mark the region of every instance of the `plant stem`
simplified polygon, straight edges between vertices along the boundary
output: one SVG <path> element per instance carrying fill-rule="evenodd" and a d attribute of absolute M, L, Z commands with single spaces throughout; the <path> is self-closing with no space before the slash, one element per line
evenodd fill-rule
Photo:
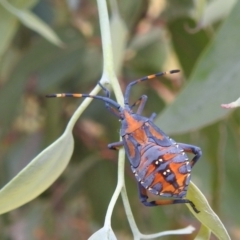
<path fill-rule="evenodd" d="M 99 16 L 102 42 L 103 54 L 103 74 L 101 79 L 101 83 L 103 84 L 111 82 L 117 100 L 120 105 L 123 105 L 123 97 L 121 89 L 118 81 L 115 74 L 114 69 L 113 55 L 112 46 L 109 18 L 107 9 L 107 5 L 105 0 L 97 0 Z"/>
<path fill-rule="evenodd" d="M 122 92 L 114 71 L 114 67 L 112 47 L 109 18 L 108 14 L 106 1 L 102 0 L 97 0 L 99 16 L 102 42 L 103 54 L 103 74 L 101 79 L 101 83 L 103 84 L 111 82 L 115 94 L 118 102 L 123 105 L 123 97 Z M 124 149 L 119 150 L 118 173 L 118 180 L 116 188 L 109 204 L 107 212 L 105 218 L 105 226 L 111 226 L 111 218 L 114 206 L 121 191 L 124 183 L 124 159 L 125 153 Z"/>
<path fill-rule="evenodd" d="M 125 152 L 123 148 L 119 150 L 118 168 L 118 179 L 116 188 L 109 204 L 105 218 L 105 222 L 104 225 L 107 226 L 111 226 L 111 218 L 114 206 L 115 206 L 117 199 L 118 198 L 121 191 L 123 187 L 124 183 L 124 168 L 125 156 Z"/>

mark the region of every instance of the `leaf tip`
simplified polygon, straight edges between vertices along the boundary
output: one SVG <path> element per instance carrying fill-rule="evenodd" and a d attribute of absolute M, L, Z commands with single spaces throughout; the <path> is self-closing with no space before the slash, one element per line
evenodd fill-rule
<path fill-rule="evenodd" d="M 235 108 L 238 106 L 234 103 L 236 102 L 231 102 L 233 103 L 225 104 L 221 104 L 221 107 L 227 109 Z"/>

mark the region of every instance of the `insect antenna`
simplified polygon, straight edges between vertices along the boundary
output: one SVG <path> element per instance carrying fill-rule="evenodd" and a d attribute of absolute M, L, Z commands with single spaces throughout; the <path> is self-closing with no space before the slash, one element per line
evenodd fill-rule
<path fill-rule="evenodd" d="M 168 74 L 172 74 L 180 72 L 180 70 L 170 70 L 172 71 L 161 72 L 154 74 L 146 76 L 129 83 L 126 88 L 124 99 L 124 103 L 125 105 L 129 105 L 129 101 L 130 91 L 133 85 L 137 84 L 141 82 L 145 81 L 158 77 L 163 76 Z"/>
<path fill-rule="evenodd" d="M 46 95 L 46 97 L 51 98 L 67 97 L 82 98 L 91 98 L 100 100 L 111 105 L 112 106 L 116 108 L 120 111 L 122 110 L 122 107 L 115 101 L 107 97 L 105 97 L 97 95 L 84 94 L 78 93 L 58 93 L 56 94 L 50 94 Z"/>

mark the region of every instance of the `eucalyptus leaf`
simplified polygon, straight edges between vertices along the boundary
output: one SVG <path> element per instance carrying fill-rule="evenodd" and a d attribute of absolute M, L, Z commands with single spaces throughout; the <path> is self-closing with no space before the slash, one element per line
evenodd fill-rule
<path fill-rule="evenodd" d="M 69 27 L 60 29 L 58 33 L 64 41 L 68 42 L 68 47 L 61 49 L 51 44 L 44 39 L 42 39 L 36 43 L 28 50 L 17 64 L 13 68 L 7 82 L 1 86 L 0 93 L 0 113 L 5 116 L 1 120 L 1 129 L 0 133 L 1 137 L 4 136 L 9 129 L 17 113 L 22 106 L 21 104 L 21 100 L 26 90 L 27 85 L 31 79 L 35 79 L 37 84 L 36 89 L 40 95 L 44 95 L 52 89 L 54 89 L 61 84 L 76 75 L 81 77 L 81 81 L 85 80 L 89 82 L 92 78 L 86 75 L 82 76 L 84 70 L 89 69 L 90 64 L 95 66 L 98 62 L 99 69 L 95 69 L 98 74 L 100 70 L 99 57 L 93 47 L 90 54 L 87 50 L 83 37 L 76 31 Z M 90 62 L 89 60 L 90 56 L 95 59 Z M 96 73 L 92 71 L 91 75 Z M 83 62 L 88 59 L 87 63 Z"/>
<path fill-rule="evenodd" d="M 237 99 L 237 100 L 227 104 L 221 104 L 221 107 L 226 108 L 235 108 L 240 106 L 240 98 Z"/>
<path fill-rule="evenodd" d="M 71 157 L 73 151 L 74 143 L 73 139 L 72 132 L 66 130 L 61 137 L 44 150 L 37 156 L 22 170 L 6 185 L 0 190 L 0 214 L 7 212 L 16 208 L 28 202 L 36 197 L 49 187 L 59 176 L 63 171 L 67 165 Z"/>
<path fill-rule="evenodd" d="M 227 102 L 231 99 L 237 99 L 239 96 L 240 83 L 239 78 L 240 60 L 240 35 L 239 26 L 235 23 L 240 22 L 240 2 L 237 2 L 233 10 L 220 29 L 213 42 L 208 47 L 196 66 L 194 71 L 190 78 L 190 82 L 183 90 L 175 100 L 175 102 L 167 108 L 165 110 L 156 120 L 156 124 L 160 126 L 169 134 L 175 134 L 183 133 L 198 129 L 213 123 L 226 116 L 229 113 L 220 108 L 220 104 Z"/>
<path fill-rule="evenodd" d="M 227 16 L 237 2 L 236 0 L 227 0 L 229 1 L 221 0 L 217 0 L 213 1 L 210 1 L 207 5 L 200 20 L 200 27 L 206 27 L 210 25 L 211 25 Z"/>
<path fill-rule="evenodd" d="M 136 35 L 129 44 L 128 48 L 128 52 L 132 54 L 129 55 L 135 56 L 130 58 L 127 66 L 136 70 L 137 68 L 139 73 L 154 72 L 159 71 L 159 66 L 165 63 L 167 57 L 169 52 L 168 39 L 167 39 L 164 31 L 156 27 L 147 33 L 149 34 Z"/>
<path fill-rule="evenodd" d="M 211 233 L 211 232 L 206 226 L 202 224 L 200 229 L 197 235 L 194 240 L 206 240 L 210 239 Z"/>
<path fill-rule="evenodd" d="M 0 58 L 6 50 L 9 45 L 10 44 L 12 39 L 18 28 L 18 21 L 16 17 L 8 11 L 7 12 L 6 8 L 1 5 L 1 1 L 0 4 L 0 33 L 1 31 L 0 38 Z M 24 0 L 22 1 L 15 1 L 15 4 L 20 7 L 25 8 L 29 8 L 35 5 L 37 1 L 35 0 Z"/>
<path fill-rule="evenodd" d="M 5 0 L 1 0 L 0 2 L 8 11 L 14 15 L 27 27 L 37 32 L 44 37 L 49 41 L 59 46 L 62 46 L 63 44 L 61 40 L 59 38 L 50 27 L 34 14 L 30 11 L 26 9 L 19 9 L 15 7 L 9 3 Z"/>
<path fill-rule="evenodd" d="M 219 218 L 214 212 L 211 208 L 207 201 L 205 197 L 197 187 L 191 182 L 188 189 L 187 195 L 186 197 L 194 203 L 196 207 L 200 212 L 201 213 L 196 213 L 189 204 L 186 204 L 190 210 L 198 220 L 210 230 L 217 236 L 219 240 L 230 240 L 230 235 L 229 237 L 228 233 L 223 224 Z"/>
<path fill-rule="evenodd" d="M 1 31 L 0 38 L 0 57 L 1 57 L 8 47 L 17 29 L 18 23 L 16 17 L 11 14 L 4 8 L 0 5 L 0 33 Z"/>
<path fill-rule="evenodd" d="M 188 31 L 186 31 L 186 25 L 190 28 L 195 25 L 194 21 L 190 19 L 185 17 L 186 18 L 179 18 L 174 21 L 170 21 L 168 25 L 168 27 L 172 37 L 172 41 L 174 48 L 176 54 L 180 63 L 185 76 L 188 78 L 192 71 L 194 66 L 197 62 L 200 55 L 202 51 L 207 45 L 209 42 L 210 37 L 208 33 L 206 31 L 202 30 L 197 32 L 193 34 Z"/>
<path fill-rule="evenodd" d="M 17 8 L 22 8 L 27 9 L 31 8 L 36 5 L 39 1 L 40 0 L 8 0 L 8 2 L 12 5 Z"/>

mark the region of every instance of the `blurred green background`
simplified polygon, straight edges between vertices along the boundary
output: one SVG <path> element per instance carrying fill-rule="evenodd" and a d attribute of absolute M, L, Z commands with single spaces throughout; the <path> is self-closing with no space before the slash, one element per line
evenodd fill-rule
<path fill-rule="evenodd" d="M 145 117 L 156 111 L 157 115 L 156 124 L 164 131 L 179 142 L 194 144 L 202 148 L 203 156 L 192 171 L 192 180 L 201 190 L 207 198 L 214 211 L 218 214 L 233 239 L 240 239 L 240 208 L 239 204 L 240 162 L 240 112 L 221 109 L 220 104 L 236 100 L 240 95 L 240 13 L 240 4 L 236 1 L 203 1 L 197 6 L 195 1 L 159 0 L 129 0 L 118 1 L 120 13 L 128 31 L 128 36 L 121 69 L 118 76 L 122 89 L 131 81 L 140 77 L 161 71 L 180 68 L 182 73 L 173 75 L 169 78 L 155 80 L 135 87 L 131 95 L 132 102 L 144 93 L 149 97 L 144 113 Z M 95 1 L 63 1 L 57 0 L 23 1 L 9 1 L 16 7 L 29 8 L 53 29 L 65 44 L 63 48 L 59 48 L 22 24 L 0 4 L 0 142 L 0 182 L 2 187 L 42 150 L 60 136 L 72 114 L 82 100 L 76 99 L 46 99 L 45 94 L 57 92 L 77 92 L 88 93 L 96 84 L 102 74 L 102 54 L 97 5 Z M 0 239 L 40 239 L 87 239 L 93 232 L 102 227 L 107 207 L 117 182 L 117 153 L 107 149 L 107 144 L 119 140 L 119 121 L 106 111 L 102 102 L 94 101 L 84 113 L 74 128 L 75 148 L 70 164 L 59 179 L 46 191 L 41 196 L 22 207 L 0 217 Z M 150 233 L 184 227 L 191 224 L 198 229 L 200 225 L 184 205 L 149 208 L 142 205 L 138 198 L 136 181 L 127 162 L 126 167 L 126 184 L 131 206 L 138 226 L 143 233 Z M 119 239 L 132 239 L 132 237 L 121 200 L 119 199 L 115 208 L 112 222 L 114 231 Z M 196 233 L 189 236 L 166 237 L 161 239 L 193 239 Z M 116 25 L 114 31 L 118 31 Z"/>

